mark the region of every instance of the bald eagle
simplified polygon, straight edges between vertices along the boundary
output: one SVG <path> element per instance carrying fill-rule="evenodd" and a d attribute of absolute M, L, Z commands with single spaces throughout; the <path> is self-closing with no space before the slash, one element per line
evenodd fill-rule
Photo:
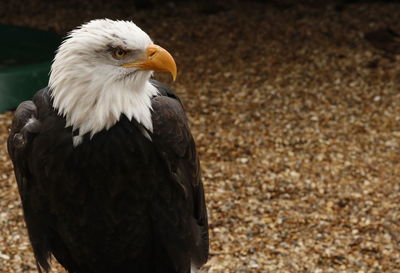
<path fill-rule="evenodd" d="M 181 101 L 172 90 L 165 85 L 152 79 L 153 71 L 170 72 L 175 80 L 177 71 L 174 59 L 166 50 L 154 44 L 147 34 L 131 21 L 92 20 L 72 31 L 60 46 L 53 61 L 48 87 L 38 91 L 32 100 L 21 103 L 15 113 L 8 140 L 8 150 L 13 163 L 29 236 L 36 260 L 39 272 L 48 272 L 50 268 L 49 260 L 52 256 L 71 273 L 183 273 L 196 272 L 207 261 L 209 248 L 207 214 L 198 156 Z"/>

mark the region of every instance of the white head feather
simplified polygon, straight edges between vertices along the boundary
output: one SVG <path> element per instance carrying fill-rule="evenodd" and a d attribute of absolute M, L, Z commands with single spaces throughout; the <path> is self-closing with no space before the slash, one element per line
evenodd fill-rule
<path fill-rule="evenodd" d="M 89 132 L 91 136 L 104 129 L 108 129 L 116 123 L 123 113 L 130 119 L 134 118 L 152 132 L 151 109 L 151 97 L 157 94 L 157 90 L 149 81 L 152 71 L 139 71 L 136 67 L 126 68 L 121 66 L 121 61 L 112 57 L 111 50 L 119 47 L 130 50 L 132 54 L 131 59 L 143 57 L 146 49 L 152 42 L 149 36 L 132 22 L 124 21 L 114 21 L 106 19 L 91 21 L 72 31 L 59 48 L 52 65 L 49 83 L 53 100 L 53 107 L 57 109 L 58 113 L 66 118 L 67 126 L 72 126 L 74 130 L 79 129 L 79 137 Z M 74 141 L 75 146 L 80 143 Z"/>

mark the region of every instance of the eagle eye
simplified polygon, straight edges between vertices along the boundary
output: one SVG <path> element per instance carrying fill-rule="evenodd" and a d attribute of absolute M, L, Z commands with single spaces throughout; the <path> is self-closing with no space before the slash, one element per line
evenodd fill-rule
<path fill-rule="evenodd" d="M 124 58 L 125 58 L 128 52 L 125 50 L 119 47 L 117 47 L 112 50 L 112 54 L 113 58 L 118 59 L 116 60 L 120 60 Z"/>

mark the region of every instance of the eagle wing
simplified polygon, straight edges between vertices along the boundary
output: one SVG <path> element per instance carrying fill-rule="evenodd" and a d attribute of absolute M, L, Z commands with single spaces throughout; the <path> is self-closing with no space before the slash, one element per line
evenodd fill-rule
<path fill-rule="evenodd" d="M 185 194 L 191 212 L 190 227 L 190 238 L 191 262 L 198 268 L 208 260 L 209 241 L 208 232 L 208 224 L 203 185 L 201 178 L 200 165 L 199 158 L 196 150 L 195 143 L 190 131 L 187 119 L 182 104 L 177 96 L 165 85 L 156 81 L 151 82 L 158 88 L 160 95 L 153 98 L 152 101 L 153 115 L 152 113 L 153 127 L 152 140 L 164 158 L 170 173 L 173 179 L 182 189 Z"/>
<path fill-rule="evenodd" d="M 41 267 L 46 271 L 50 268 L 47 261 L 50 256 L 50 248 L 48 240 L 48 235 L 46 228 L 49 217 L 48 210 L 40 197 L 41 193 L 34 176 L 31 171 L 30 161 L 30 157 L 32 150 L 32 144 L 36 136 L 41 131 L 41 123 L 38 118 L 39 107 L 45 107 L 49 102 L 44 95 L 47 91 L 46 89 L 38 92 L 35 96 L 37 103 L 30 101 L 25 101 L 18 106 L 13 119 L 7 144 L 8 151 L 14 166 L 14 171 L 23 207 L 24 215 L 30 239 L 38 265 L 39 272 L 41 272 Z"/>

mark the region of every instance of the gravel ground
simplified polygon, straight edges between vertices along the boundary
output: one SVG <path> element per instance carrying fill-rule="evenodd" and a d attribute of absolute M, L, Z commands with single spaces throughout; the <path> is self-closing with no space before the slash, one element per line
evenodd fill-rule
<path fill-rule="evenodd" d="M 263 4 L 255 2 L 223 2 L 211 6 L 180 3 L 179 9 L 171 3 L 146 10 L 138 10 L 126 4 L 100 1 L 91 4 L 41 3 L 19 6 L 12 0 L 7 7 L 18 12 L 0 11 L 0 22 L 50 29 L 63 33 L 91 18 L 109 18 L 132 19 L 153 37 L 156 42 L 170 50 L 176 58 L 179 71 L 177 82 L 172 84 L 184 101 L 201 157 L 210 217 L 211 256 L 203 272 L 400 272 L 400 73 L 399 58 L 392 51 L 364 39 L 364 33 L 387 28 L 400 33 L 400 3 L 319 4 L 292 5 L 290 1 Z M 12 113 L 0 115 L 0 272 L 35 272 L 33 258 L 27 238 L 15 182 L 5 144 Z M 391 38 L 390 44 L 400 46 L 398 37 Z M 161 79 L 171 83 L 167 77 L 160 75 Z M 53 11 L 51 18 L 47 15 L 49 10 Z M 55 272 L 64 272 L 56 266 Z"/>

